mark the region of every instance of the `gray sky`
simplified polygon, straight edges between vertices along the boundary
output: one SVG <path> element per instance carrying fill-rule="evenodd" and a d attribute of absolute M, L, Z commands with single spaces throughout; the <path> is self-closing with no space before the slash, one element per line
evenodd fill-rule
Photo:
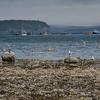
<path fill-rule="evenodd" d="M 0 19 L 18 19 L 35 20 L 39 20 L 47 22 L 49 24 L 51 24 L 56 25 L 54 24 L 63 25 L 96 25 L 100 24 L 100 0 L 0 0 Z"/>

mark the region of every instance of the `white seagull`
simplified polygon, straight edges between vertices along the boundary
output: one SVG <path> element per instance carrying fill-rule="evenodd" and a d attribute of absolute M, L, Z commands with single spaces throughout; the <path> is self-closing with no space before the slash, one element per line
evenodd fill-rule
<path fill-rule="evenodd" d="M 68 53 L 70 57 L 72 53 L 69 49 L 69 52 Z"/>
<path fill-rule="evenodd" d="M 92 56 L 92 60 L 95 60 L 94 56 Z"/>

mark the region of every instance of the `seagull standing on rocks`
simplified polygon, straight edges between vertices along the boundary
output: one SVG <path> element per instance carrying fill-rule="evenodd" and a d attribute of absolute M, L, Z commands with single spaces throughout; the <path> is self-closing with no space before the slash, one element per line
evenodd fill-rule
<path fill-rule="evenodd" d="M 72 53 L 69 49 L 68 55 L 69 53 L 69 57 L 70 57 Z"/>
<path fill-rule="evenodd" d="M 93 55 L 92 58 L 93 62 L 95 59 Z"/>

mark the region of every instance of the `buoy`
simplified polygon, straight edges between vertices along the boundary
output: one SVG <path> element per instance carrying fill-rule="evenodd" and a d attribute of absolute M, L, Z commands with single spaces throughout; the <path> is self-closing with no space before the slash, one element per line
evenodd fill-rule
<path fill-rule="evenodd" d="M 53 48 L 48 48 L 48 50 L 49 52 L 54 51 L 56 50 Z"/>

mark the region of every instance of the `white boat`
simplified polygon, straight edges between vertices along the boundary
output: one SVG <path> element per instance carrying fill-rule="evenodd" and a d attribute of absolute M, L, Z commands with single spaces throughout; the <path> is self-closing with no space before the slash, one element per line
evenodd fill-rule
<path fill-rule="evenodd" d="M 40 33 L 40 35 L 48 35 L 48 32 L 42 32 L 44 33 Z"/>
<path fill-rule="evenodd" d="M 91 33 L 95 34 L 99 34 L 100 32 L 97 30 L 95 30 Z"/>
<path fill-rule="evenodd" d="M 27 36 L 27 34 L 26 33 L 22 33 L 21 36 Z"/>
<path fill-rule="evenodd" d="M 90 32 L 86 32 L 83 34 L 90 35 L 95 34 L 99 34 L 100 32 L 97 30 L 95 30 Z"/>

